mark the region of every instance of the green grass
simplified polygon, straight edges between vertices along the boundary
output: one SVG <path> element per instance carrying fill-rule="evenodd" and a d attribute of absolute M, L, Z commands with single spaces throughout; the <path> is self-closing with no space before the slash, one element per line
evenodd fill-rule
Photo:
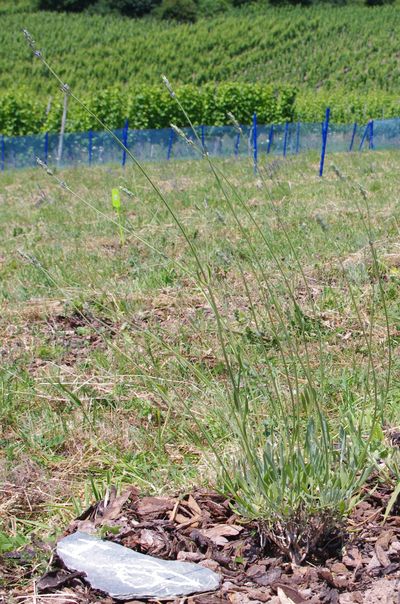
<path fill-rule="evenodd" d="M 196 264 L 179 229 L 144 177 L 131 169 L 112 167 L 66 170 L 60 176 L 84 201 L 72 196 L 41 170 L 3 173 L 0 177 L 2 215 L 0 225 L 0 335 L 2 362 L 0 377 L 0 470 L 4 489 L 0 495 L 0 548 L 12 550 L 32 535 L 49 540 L 91 499 L 91 480 L 101 490 L 107 484 L 135 483 L 145 492 L 158 493 L 189 489 L 195 485 L 216 484 L 215 470 L 210 460 L 216 452 L 229 460 L 238 446 L 226 414 L 228 375 L 214 314 L 199 288 Z M 258 251 L 258 261 L 267 275 L 286 321 L 280 324 L 272 308 L 272 322 L 254 323 L 254 316 L 263 317 L 264 294 L 252 276 L 252 259 L 247 242 L 238 229 L 219 187 L 211 179 L 204 161 L 150 165 L 146 166 L 193 242 L 208 273 L 222 318 L 230 325 L 229 346 L 242 355 L 247 392 L 253 404 L 249 425 L 261 426 L 265 436 L 279 428 L 265 389 L 272 371 L 279 377 L 286 370 L 278 347 L 297 347 L 299 355 L 288 370 L 307 395 L 307 378 L 299 361 L 306 355 L 317 376 L 322 344 L 325 372 L 318 398 L 334 427 L 350 415 L 363 414 L 367 427 L 374 410 L 368 395 L 372 357 L 381 394 L 388 363 L 384 300 L 390 324 L 394 376 L 398 375 L 400 255 L 398 233 L 400 214 L 397 196 L 400 159 L 397 153 L 373 153 L 334 156 L 338 170 L 355 178 L 350 182 L 340 179 L 328 163 L 326 178 L 317 178 L 317 157 L 306 156 L 287 161 L 277 160 L 267 166 L 264 185 L 246 161 L 216 163 L 240 190 L 260 232 L 238 202 L 233 202 L 244 229 Z M 123 197 L 123 221 L 128 230 L 123 247 L 111 200 L 111 188 L 125 186 L 133 195 Z M 386 429 L 399 424 L 399 383 L 392 384 L 382 426 Z M 275 259 L 279 259 L 297 302 L 294 312 Z M 382 281 L 378 281 L 367 249 L 373 237 Z M 205 425 L 214 447 L 212 452 L 197 424 Z M 372 234 L 364 228 L 368 200 Z M 366 191 L 364 200 L 353 182 L 359 182 Z M 269 247 L 262 246 L 261 233 L 268 237 Z M 362 334 L 366 324 L 369 337 L 367 344 Z M 244 288 L 243 275 L 247 276 L 248 292 Z"/>
<path fill-rule="evenodd" d="M 140 84 L 159 84 L 160 72 L 166 73 L 173 82 L 201 85 L 207 82 L 239 81 L 297 85 L 306 90 L 343 90 L 343 94 L 356 90 L 365 94 L 373 88 L 397 94 L 400 88 L 396 39 L 396 33 L 399 27 L 400 11 L 397 5 L 372 8 L 355 5 L 332 7 L 323 5 L 309 8 L 272 8 L 261 5 L 252 9 L 229 13 L 213 19 L 200 19 L 194 26 L 160 22 L 154 19 L 132 20 L 115 17 L 45 13 L 3 14 L 0 35 L 0 90 L 15 90 L 24 87 L 47 100 L 47 96 L 54 93 L 54 85 L 21 42 L 20 35 L 21 27 L 29 30 L 58 73 L 77 92 L 96 91 L 118 85 L 128 91 Z"/>

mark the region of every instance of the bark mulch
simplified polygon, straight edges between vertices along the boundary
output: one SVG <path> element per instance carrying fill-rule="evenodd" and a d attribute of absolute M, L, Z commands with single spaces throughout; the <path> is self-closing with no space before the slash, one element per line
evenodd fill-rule
<path fill-rule="evenodd" d="M 162 558 L 184 560 L 200 564 L 221 574 L 221 586 L 216 592 L 175 599 L 180 604 L 254 604 L 270 602 L 274 604 L 351 604 L 400 604 L 400 516 L 392 515 L 383 524 L 383 513 L 390 494 L 381 489 L 376 491 L 357 506 L 343 531 L 322 543 L 313 558 L 301 566 L 295 566 L 283 558 L 272 543 L 261 544 L 256 523 L 246 523 L 233 513 L 227 499 L 213 491 L 199 490 L 182 497 L 142 497 L 136 488 L 132 488 L 119 497 L 113 491 L 108 498 L 92 506 L 68 527 L 66 535 L 78 530 L 89 531 L 100 530 L 103 537 L 140 552 Z M 71 573 L 61 567 L 59 561 L 54 558 L 52 569 L 37 584 L 38 592 L 46 597 L 29 600 L 50 604 L 91 603 L 111 604 L 113 599 L 92 590 L 78 573 Z M 19 592 L 20 601 L 29 597 L 29 590 Z"/>

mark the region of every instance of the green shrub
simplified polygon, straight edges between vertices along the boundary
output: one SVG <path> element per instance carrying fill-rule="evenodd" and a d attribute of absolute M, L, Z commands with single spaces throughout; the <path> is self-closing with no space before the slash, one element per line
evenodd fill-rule
<path fill-rule="evenodd" d="M 229 123 L 228 112 L 233 113 L 238 121 L 244 124 L 250 124 L 254 112 L 257 112 L 260 123 L 280 122 L 292 119 L 295 114 L 295 89 L 288 87 L 275 88 L 259 84 L 245 84 L 227 83 L 217 86 L 209 84 L 199 87 L 192 85 L 181 86 L 177 88 L 183 106 L 190 116 L 194 124 L 221 125 Z M 122 127 L 125 119 L 129 118 L 130 127 L 138 129 L 170 127 L 171 122 L 179 126 L 188 126 L 187 120 L 164 87 L 143 86 L 124 92 L 117 88 L 105 89 L 96 94 L 89 94 L 84 97 L 85 103 L 107 126 L 114 129 Z M 0 132 L 9 135 L 17 135 L 59 130 L 62 112 L 62 97 L 52 104 L 50 111 L 46 117 L 46 104 L 25 93 L 0 95 Z M 84 131 L 97 126 L 93 117 L 71 101 L 68 108 L 67 131 Z"/>
<path fill-rule="evenodd" d="M 0 4 L 0 15 L 11 15 L 21 13 L 27 13 L 34 12 L 37 8 L 37 0 L 2 0 Z"/>
<path fill-rule="evenodd" d="M 206 17 L 212 17 L 228 10 L 232 6 L 228 0 L 198 0 L 198 11 L 199 15 Z"/>
<path fill-rule="evenodd" d="M 108 3 L 112 9 L 117 11 L 124 15 L 132 17 L 140 17 L 151 12 L 154 8 L 160 4 L 161 0 L 108 0 Z"/>
<path fill-rule="evenodd" d="M 109 0 L 98 0 L 94 2 L 96 3 L 90 5 L 85 12 L 90 15 L 119 15 L 118 10 L 112 7 Z"/>
<path fill-rule="evenodd" d="M 141 17 L 146 14 L 151 12 L 156 6 L 160 4 L 161 0 L 36 0 L 37 7 L 42 10 L 81 12 L 87 9 L 89 13 L 94 13 L 103 14 L 114 13 L 132 17 Z"/>
<path fill-rule="evenodd" d="M 252 3 L 254 3 L 255 0 L 232 0 L 233 7 L 234 6 L 243 6 Z"/>
<path fill-rule="evenodd" d="M 313 4 L 313 0 L 269 0 L 269 4 L 272 6 L 278 6 L 290 4 L 293 5 L 310 6 Z"/>
<path fill-rule="evenodd" d="M 361 94 L 343 89 L 338 89 L 333 92 L 328 91 L 310 92 L 305 91 L 298 94 L 294 102 L 294 109 L 295 119 L 307 122 L 312 122 L 321 121 L 324 117 L 326 107 L 331 106 L 331 118 L 333 122 L 338 123 L 347 124 L 356 121 L 360 123 L 365 123 L 370 119 L 381 119 L 398 117 L 400 114 L 400 98 L 396 95 L 387 93 L 383 91 L 375 91 L 368 94 Z"/>
<path fill-rule="evenodd" d="M 160 17 L 163 19 L 171 19 L 182 22 L 192 23 L 196 21 L 197 15 L 197 9 L 196 5 L 193 0 L 163 0 L 160 10 Z"/>
<path fill-rule="evenodd" d="M 394 0 L 365 0 L 365 5 L 368 6 L 381 6 L 387 4 L 393 4 L 394 2 Z"/>
<path fill-rule="evenodd" d="M 182 103 L 195 125 L 223 125 L 231 123 L 227 113 L 232 113 L 241 124 L 250 124 L 255 111 L 260 124 L 281 123 L 287 121 L 320 122 L 324 118 L 326 107 L 330 105 L 332 122 L 340 124 L 365 123 L 370 119 L 394 118 L 400 116 L 400 97 L 383 92 L 371 92 L 367 96 L 344 90 L 312 92 L 304 92 L 290 86 L 275 87 L 261 84 L 242 84 L 229 82 L 221 85 L 205 84 L 201 88 L 193 85 L 177 86 L 177 92 Z M 179 126 L 188 126 L 187 120 L 164 86 L 141 86 L 124 91 L 118 88 L 105 89 L 96 94 L 87 94 L 84 98 L 86 105 L 112 129 L 121 128 L 128 117 L 131 128 L 141 129 L 164 128 L 173 123 Z M 62 112 L 62 100 L 61 96 L 53 102 L 50 111 L 46 116 L 47 101 L 43 101 L 25 91 L 11 92 L 0 95 L 0 133 L 7 135 L 20 135 L 59 130 Z M 68 110 L 67 131 L 83 131 L 97 127 L 95 119 L 71 101 Z"/>
<path fill-rule="evenodd" d="M 71 12 L 80 12 L 86 9 L 89 5 L 93 4 L 93 0 L 37 0 L 37 5 L 40 10 L 60 11 Z"/>
<path fill-rule="evenodd" d="M 21 92 L 17 94 L 11 93 L 6 93 L 0 96 L 0 133 L 7 135 L 25 135 L 40 132 L 43 128 L 45 121 L 45 108 L 37 99 L 27 92 Z"/>

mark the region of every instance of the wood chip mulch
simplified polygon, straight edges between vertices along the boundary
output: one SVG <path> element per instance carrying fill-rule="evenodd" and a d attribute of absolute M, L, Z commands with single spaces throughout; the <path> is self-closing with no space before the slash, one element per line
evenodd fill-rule
<path fill-rule="evenodd" d="M 92 506 L 68 527 L 66 535 L 78 530 L 93 531 L 100 529 L 106 538 L 137 551 L 165 559 L 195 562 L 221 574 L 221 585 L 217 592 L 175 599 L 178 604 L 256 604 L 269 602 L 273 604 L 400 604 L 400 519 L 395 508 L 392 515 L 383 524 L 383 515 L 390 493 L 377 490 L 358 505 L 343 531 L 341 540 L 336 536 L 322 544 L 314 557 L 299 568 L 285 561 L 273 545 L 268 543 L 261 546 L 256 523 L 246 523 L 232 512 L 229 502 L 216 492 L 201 490 L 179 497 L 141 497 L 137 488 L 132 488 L 119 497 L 113 491 L 108 498 Z M 26 601 L 51 604 L 101 604 L 112 604 L 113 600 L 107 596 L 91 590 L 79 573 L 71 573 L 61 568 L 56 558 L 51 569 L 37 584 L 39 596 Z M 21 601 L 29 596 L 29 590 L 14 595 Z"/>

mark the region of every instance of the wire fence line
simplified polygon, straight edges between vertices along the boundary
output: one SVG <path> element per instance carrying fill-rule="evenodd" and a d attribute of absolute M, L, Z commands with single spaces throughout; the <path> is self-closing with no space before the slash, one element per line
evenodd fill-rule
<path fill-rule="evenodd" d="M 311 151 L 319 151 L 321 158 L 319 173 L 323 175 L 325 153 L 360 151 L 364 149 L 400 149 L 400 119 L 374 120 L 365 124 L 337 125 L 330 123 L 328 109 L 323 123 L 290 122 L 266 125 L 258 124 L 256 114 L 251 126 L 241 126 L 240 130 L 234 126 L 197 126 L 196 134 L 211 157 L 251 157 L 256 172 L 259 161 L 268 156 L 289 156 Z M 60 135 L 56 133 L 16 137 L 0 136 L 0 171 L 37 166 L 37 157 L 49 166 L 66 167 L 118 163 L 124 166 L 129 162 L 129 156 L 116 142 L 111 133 L 90 130 L 83 133 L 65 133 L 60 146 Z M 199 152 L 171 128 L 156 130 L 132 130 L 126 121 L 124 128 L 113 131 L 120 141 L 141 161 L 157 161 L 199 158 Z M 194 140 L 195 136 L 191 128 L 181 128 L 187 139 Z M 62 157 L 58 155 L 62 147 Z"/>

